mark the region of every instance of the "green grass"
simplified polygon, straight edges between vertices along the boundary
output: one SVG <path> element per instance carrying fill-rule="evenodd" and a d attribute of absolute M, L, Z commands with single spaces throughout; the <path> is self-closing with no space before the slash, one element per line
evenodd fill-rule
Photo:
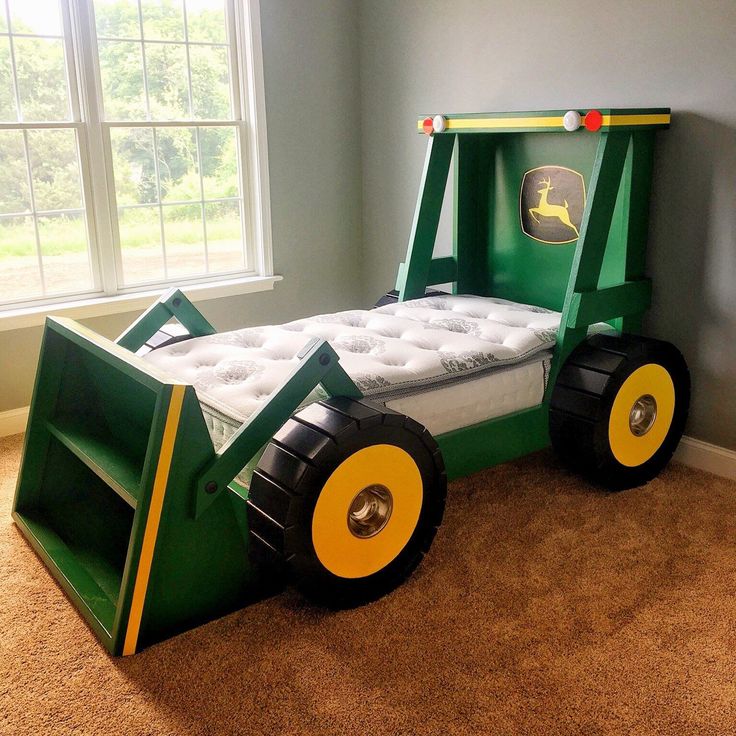
<path fill-rule="evenodd" d="M 62 255 L 86 251 L 87 245 L 81 220 L 74 220 L 58 217 L 52 222 L 43 224 L 40 229 L 43 255 Z M 29 218 L 29 224 L 0 224 L 0 259 L 35 255 L 36 250 L 34 230 Z M 157 247 L 160 243 L 160 229 L 158 221 L 129 221 L 122 226 L 124 240 L 122 244 L 125 249 L 152 247 Z M 201 224 L 184 220 L 166 222 L 165 229 L 167 241 L 178 244 L 202 244 Z M 212 243 L 222 240 L 239 240 L 241 236 L 239 221 L 233 217 L 207 220 L 207 231 L 208 241 Z"/>

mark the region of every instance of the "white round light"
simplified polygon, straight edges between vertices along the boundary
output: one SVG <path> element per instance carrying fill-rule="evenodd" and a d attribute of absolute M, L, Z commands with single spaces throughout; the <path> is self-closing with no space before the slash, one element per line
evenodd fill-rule
<path fill-rule="evenodd" d="M 446 128 L 446 119 L 441 115 L 436 115 L 433 119 L 433 128 L 434 132 L 439 133 L 443 132 Z"/>
<path fill-rule="evenodd" d="M 564 114 L 563 121 L 563 126 L 566 130 L 571 132 L 576 131 L 580 126 L 582 121 L 580 113 L 574 110 L 571 110 Z"/>

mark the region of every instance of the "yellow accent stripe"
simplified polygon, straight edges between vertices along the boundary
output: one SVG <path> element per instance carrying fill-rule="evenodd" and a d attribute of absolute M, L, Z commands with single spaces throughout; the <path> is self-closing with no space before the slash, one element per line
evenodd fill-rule
<path fill-rule="evenodd" d="M 123 656 L 134 654 L 136 650 L 144 605 L 163 505 L 185 391 L 185 385 L 173 385 L 171 395 L 152 492 L 140 555 L 123 649 Z"/>
<path fill-rule="evenodd" d="M 670 124 L 670 114 L 648 114 L 646 115 L 602 115 L 602 122 L 603 126 L 624 126 L 641 125 Z"/>
<path fill-rule="evenodd" d="M 549 116 L 545 117 L 495 118 L 448 118 L 446 130 L 459 129 L 466 130 L 475 129 L 544 128 L 563 128 L 562 116 Z M 670 124 L 670 114 L 630 114 L 628 115 L 602 115 L 602 126 L 626 126 Z M 423 131 L 423 120 L 418 120 L 417 131 Z"/>
<path fill-rule="evenodd" d="M 555 116 L 553 117 L 502 118 L 479 118 L 457 119 L 448 119 L 447 124 L 447 129 L 460 128 L 466 129 L 489 128 L 515 128 L 538 127 L 562 127 L 562 116 Z"/>

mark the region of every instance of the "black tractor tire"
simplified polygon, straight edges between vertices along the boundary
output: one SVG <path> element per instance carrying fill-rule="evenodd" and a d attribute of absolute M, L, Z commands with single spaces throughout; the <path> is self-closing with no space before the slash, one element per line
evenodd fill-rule
<path fill-rule="evenodd" d="M 443 516 L 446 494 L 446 476 L 441 452 L 428 430 L 410 418 L 364 400 L 334 398 L 307 406 L 289 419 L 270 441 L 251 480 L 248 503 L 251 540 L 258 557 L 286 566 L 291 581 L 311 600 L 333 608 L 348 608 L 372 601 L 390 592 L 411 575 L 430 547 Z"/>
<path fill-rule="evenodd" d="M 642 485 L 654 478 L 668 463 L 682 436 L 687 418 L 690 398 L 690 375 L 682 354 L 671 343 L 634 335 L 597 334 L 589 337 L 572 352 L 559 373 L 551 396 L 550 413 L 550 434 L 553 447 L 566 464 L 599 485 L 611 490 L 622 490 Z"/>

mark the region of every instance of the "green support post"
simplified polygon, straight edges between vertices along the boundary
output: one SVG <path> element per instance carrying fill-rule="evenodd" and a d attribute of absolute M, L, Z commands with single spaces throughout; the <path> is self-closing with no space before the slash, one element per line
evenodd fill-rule
<path fill-rule="evenodd" d="M 399 301 L 416 298 L 424 295 L 428 283 L 432 257 L 453 148 L 454 136 L 439 136 L 431 139 L 427 151 L 421 185 L 421 194 L 416 207 L 411 232 L 406 260 L 406 267 L 397 284 L 399 295 Z"/>
<path fill-rule="evenodd" d="M 490 137 L 458 135 L 455 150 L 453 212 L 453 252 L 457 266 L 456 279 L 446 279 L 455 282 L 454 292 L 458 294 L 487 294 L 487 280 L 491 265 L 489 254 L 489 237 L 493 230 L 491 201 L 494 183 L 494 146 Z"/>
<path fill-rule="evenodd" d="M 217 331 L 194 306 L 188 298 L 178 289 L 170 289 L 159 300 L 150 307 L 126 330 L 116 340 L 117 344 L 133 352 L 137 351 L 152 336 L 172 318 L 177 319 L 188 331 L 193 336 L 201 336 L 213 334 Z"/>
<path fill-rule="evenodd" d="M 653 159 L 653 137 L 651 133 L 635 132 L 631 134 L 631 141 L 624 174 L 622 232 L 626 250 L 621 280 L 632 281 L 641 279 L 645 276 L 646 256 L 646 245 L 648 233 L 648 218 L 650 199 Z M 621 332 L 639 333 L 641 329 L 642 315 L 650 305 L 648 304 L 636 313 L 624 314 L 614 322 L 614 326 Z"/>
<path fill-rule="evenodd" d="M 569 316 L 575 300 L 580 299 L 579 295 L 597 291 L 604 256 L 630 138 L 630 133 L 626 132 L 601 133 L 589 186 L 592 193 L 587 201 L 572 262 L 552 366 L 550 373 L 545 399 L 549 400 L 559 370 L 571 351 L 586 336 L 589 323 L 585 324 L 573 320 L 574 328 L 569 323 Z"/>

